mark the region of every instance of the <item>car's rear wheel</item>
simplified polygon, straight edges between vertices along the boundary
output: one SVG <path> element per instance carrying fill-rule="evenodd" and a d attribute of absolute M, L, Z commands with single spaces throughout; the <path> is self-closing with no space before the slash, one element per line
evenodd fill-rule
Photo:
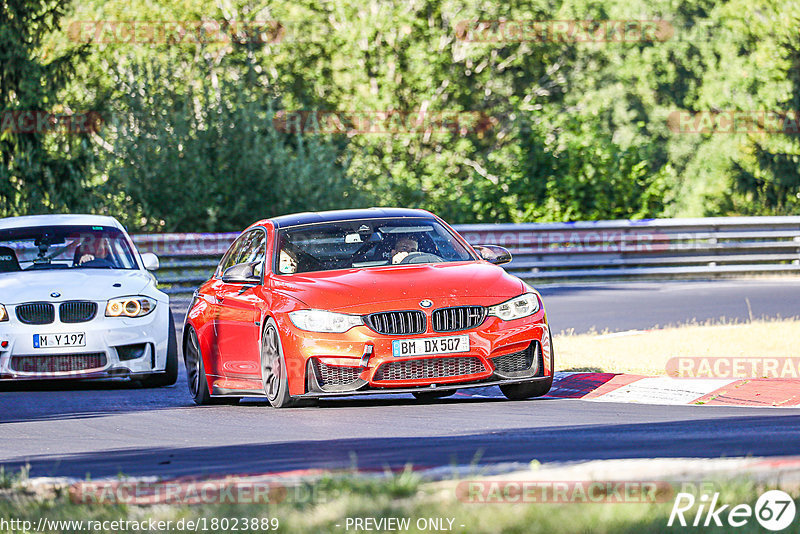
<path fill-rule="evenodd" d="M 195 403 L 199 405 L 211 404 L 212 400 L 208 388 L 208 382 L 204 367 L 203 359 L 196 332 L 190 326 L 186 326 L 189 330 L 186 338 L 186 342 L 184 348 L 184 358 L 186 367 L 188 384 L 190 393 Z"/>
<path fill-rule="evenodd" d="M 169 311 L 168 332 L 168 342 L 166 364 L 165 371 L 160 373 L 149 375 L 139 381 L 141 386 L 146 388 L 163 387 L 173 385 L 177 381 L 178 373 L 178 352 L 176 335 L 173 315 L 171 310 Z"/>
<path fill-rule="evenodd" d="M 289 394 L 288 377 L 282 346 L 275 321 L 269 318 L 262 334 L 261 355 L 261 367 L 262 383 L 266 397 L 271 405 L 276 408 L 283 408 L 293 406 L 293 400 Z"/>
<path fill-rule="evenodd" d="M 458 390 L 453 389 L 451 390 L 433 391 L 413 392 L 412 394 L 417 400 L 424 401 L 429 401 L 454 395 Z"/>

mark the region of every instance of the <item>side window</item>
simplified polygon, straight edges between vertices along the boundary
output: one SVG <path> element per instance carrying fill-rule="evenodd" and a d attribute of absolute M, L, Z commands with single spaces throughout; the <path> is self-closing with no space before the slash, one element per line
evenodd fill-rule
<path fill-rule="evenodd" d="M 265 232 L 258 228 L 244 234 L 237 239 L 221 261 L 217 273 L 220 277 L 225 270 L 232 266 L 253 261 L 259 261 L 262 265 L 265 256 Z M 258 268 L 263 270 L 263 265 Z M 261 275 L 260 269 L 257 273 Z"/>
<path fill-rule="evenodd" d="M 244 241 L 249 234 L 243 234 L 242 236 L 238 237 L 220 262 L 217 272 L 217 276 L 221 276 L 228 268 L 237 264 L 236 260 L 242 248 Z"/>
<path fill-rule="evenodd" d="M 265 256 L 265 231 L 257 229 L 250 232 L 236 263 L 260 262 L 256 270 L 256 274 L 260 276 L 263 270 L 263 264 Z"/>

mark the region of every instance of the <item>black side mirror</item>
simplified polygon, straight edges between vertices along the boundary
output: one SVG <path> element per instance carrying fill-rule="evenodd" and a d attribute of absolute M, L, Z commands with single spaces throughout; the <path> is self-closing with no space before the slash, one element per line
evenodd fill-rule
<path fill-rule="evenodd" d="M 493 264 L 500 265 L 508 263 L 512 261 L 512 255 L 508 250 L 502 247 L 494 245 L 478 245 L 473 247 L 480 254 L 481 258 Z"/>
<path fill-rule="evenodd" d="M 261 283 L 260 273 L 258 272 L 261 262 L 255 261 L 257 262 L 251 262 L 239 264 L 230 267 L 225 270 L 222 276 L 222 281 L 226 283 L 243 284 L 254 284 L 256 285 Z"/>

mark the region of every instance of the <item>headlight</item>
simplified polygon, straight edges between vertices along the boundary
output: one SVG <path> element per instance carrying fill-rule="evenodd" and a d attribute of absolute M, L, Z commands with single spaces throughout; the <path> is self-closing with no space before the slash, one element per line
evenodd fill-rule
<path fill-rule="evenodd" d="M 0 322 L 8 321 L 8 315 L 5 306 L 0 304 Z"/>
<path fill-rule="evenodd" d="M 505 321 L 508 321 L 525 317 L 532 315 L 540 310 L 539 298 L 533 293 L 527 293 L 502 303 L 488 308 L 488 315 L 495 316 Z"/>
<path fill-rule="evenodd" d="M 108 317 L 141 317 L 149 314 L 155 309 L 157 301 L 146 297 L 136 296 L 113 299 L 109 300 L 106 307 L 105 315 Z"/>
<path fill-rule="evenodd" d="M 353 327 L 364 324 L 362 318 L 358 316 L 337 313 L 321 310 L 300 310 L 298 311 L 290 312 L 289 316 L 293 324 L 298 328 L 309 331 L 331 333 L 342 333 Z"/>

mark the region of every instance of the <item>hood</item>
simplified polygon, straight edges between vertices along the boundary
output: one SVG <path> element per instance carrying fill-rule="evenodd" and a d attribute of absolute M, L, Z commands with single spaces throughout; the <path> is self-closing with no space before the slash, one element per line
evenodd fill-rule
<path fill-rule="evenodd" d="M 7 305 L 28 302 L 43 301 L 54 302 L 70 300 L 83 300 L 102 301 L 110 298 L 140 294 L 154 281 L 150 272 L 138 270 L 83 269 L 26 271 L 0 274 L 0 303 Z M 52 292 L 60 293 L 60 297 L 51 297 Z M 113 286 L 120 283 L 120 287 Z"/>
<path fill-rule="evenodd" d="M 486 263 L 466 262 L 404 266 L 393 266 L 310 273 L 273 277 L 273 289 L 299 300 L 314 309 L 343 310 L 353 313 L 367 313 L 407 306 L 419 307 L 419 300 L 432 299 L 435 308 L 460 304 L 494 304 L 521 294 L 525 290 L 522 281 L 507 273 L 500 267 Z"/>

